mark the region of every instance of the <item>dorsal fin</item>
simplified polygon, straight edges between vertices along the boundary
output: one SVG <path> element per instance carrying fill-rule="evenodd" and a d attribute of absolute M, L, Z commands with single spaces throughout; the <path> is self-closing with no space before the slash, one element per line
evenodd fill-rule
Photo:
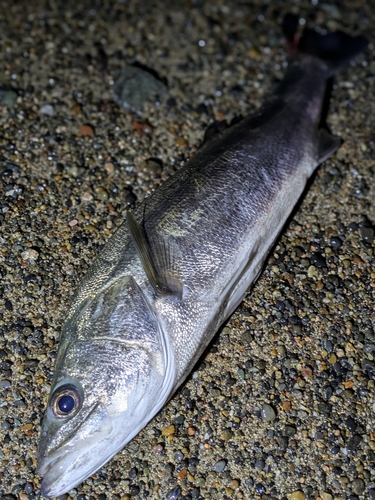
<path fill-rule="evenodd" d="M 182 298 L 182 283 L 177 273 L 176 264 L 176 248 L 173 243 L 169 244 L 162 238 L 153 236 L 151 245 L 144 228 L 135 218 L 132 212 L 127 211 L 126 214 L 130 234 L 135 245 L 144 270 L 157 296 L 170 295 L 180 299 Z"/>

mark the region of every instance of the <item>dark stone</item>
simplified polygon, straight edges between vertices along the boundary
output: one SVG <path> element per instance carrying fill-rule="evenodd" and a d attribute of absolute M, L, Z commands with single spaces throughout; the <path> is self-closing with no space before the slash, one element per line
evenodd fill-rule
<path fill-rule="evenodd" d="M 137 496 L 139 494 L 140 490 L 140 488 L 138 486 L 134 485 L 130 487 L 130 496 Z"/>
<path fill-rule="evenodd" d="M 174 424 L 177 425 L 182 425 L 184 423 L 185 419 L 186 418 L 182 415 L 177 416 L 174 420 Z"/>
<path fill-rule="evenodd" d="M 287 426 L 283 429 L 282 434 L 285 437 L 293 437 L 295 435 L 296 431 L 297 430 L 293 427 L 291 426 Z"/>
<path fill-rule="evenodd" d="M 257 460 L 256 460 L 255 464 L 256 468 L 261 469 L 259 470 L 263 470 L 265 466 L 265 464 L 264 460 L 260 459 L 259 459 Z"/>
<path fill-rule="evenodd" d="M 319 268 L 326 268 L 327 266 L 325 258 L 319 253 L 317 252 L 311 256 L 311 264 Z"/>
<path fill-rule="evenodd" d="M 350 417 L 349 416 L 345 422 L 345 423 L 347 427 L 351 432 L 355 432 L 357 428 L 357 423 Z"/>
<path fill-rule="evenodd" d="M 11 302 L 12 301 L 6 300 L 4 302 L 5 308 L 9 311 L 13 311 L 13 306 Z"/>
<path fill-rule="evenodd" d="M 24 485 L 24 489 L 25 493 L 29 495 L 33 493 L 34 489 L 34 488 L 32 483 L 27 483 Z"/>
<path fill-rule="evenodd" d="M 129 474 L 128 476 L 131 481 L 135 479 L 135 478 L 138 474 L 138 469 L 135 467 L 134 467 L 130 469 Z"/>
<path fill-rule="evenodd" d="M 200 489 L 198 488 L 194 488 L 191 492 L 191 497 L 195 499 L 199 498 L 200 494 Z"/>
<path fill-rule="evenodd" d="M 318 404 L 318 408 L 320 412 L 326 415 L 330 415 L 332 411 L 332 405 L 327 403 L 322 402 Z"/>
<path fill-rule="evenodd" d="M 361 236 L 364 242 L 371 244 L 372 244 L 374 237 L 374 233 L 375 235 L 374 229 L 371 227 L 361 227 L 360 232 L 361 232 Z"/>
<path fill-rule="evenodd" d="M 264 495 L 266 491 L 266 487 L 262 484 L 261 483 L 257 483 L 255 486 L 255 493 L 258 495 Z"/>
<path fill-rule="evenodd" d="M 348 451 L 352 453 L 356 453 L 359 445 L 361 443 L 362 439 L 363 438 L 359 435 L 353 435 L 351 439 L 349 441 L 347 445 L 347 447 Z"/>
<path fill-rule="evenodd" d="M 129 206 L 130 206 L 134 205 L 137 200 L 137 199 L 136 195 L 132 192 L 130 192 L 126 195 L 125 199 L 125 203 Z"/>
<path fill-rule="evenodd" d="M 167 500 L 178 500 L 179 497 L 181 493 L 181 489 L 177 486 L 173 488 L 167 493 Z"/>

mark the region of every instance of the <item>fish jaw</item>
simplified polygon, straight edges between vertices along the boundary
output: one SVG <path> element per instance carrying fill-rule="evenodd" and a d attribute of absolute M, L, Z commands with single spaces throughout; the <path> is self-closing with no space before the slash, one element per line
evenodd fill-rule
<path fill-rule="evenodd" d="M 104 405 L 98 404 L 90 413 L 84 422 L 69 438 L 63 446 L 59 446 L 54 449 L 50 449 L 50 437 L 47 432 L 42 438 L 39 455 L 37 473 L 43 477 L 41 488 L 42 495 L 48 497 L 57 496 L 68 491 L 80 483 L 83 479 L 97 470 L 108 460 L 108 444 L 111 440 L 114 429 L 113 423 Z M 98 462 L 98 457 L 104 458 Z"/>

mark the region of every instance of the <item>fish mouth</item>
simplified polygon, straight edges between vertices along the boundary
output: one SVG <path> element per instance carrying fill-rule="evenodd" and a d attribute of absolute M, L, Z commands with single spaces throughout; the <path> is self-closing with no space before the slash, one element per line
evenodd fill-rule
<path fill-rule="evenodd" d="M 90 450 L 72 449 L 63 448 L 55 452 L 48 456 L 43 456 L 38 459 L 37 474 L 43 477 L 40 489 L 41 495 L 45 497 L 56 497 L 69 491 L 81 483 L 88 477 L 98 470 L 102 466 L 104 462 L 97 462 L 91 463 L 91 467 L 87 467 L 91 455 L 92 458 L 92 447 Z M 87 466 L 82 467 L 83 463 Z"/>
<path fill-rule="evenodd" d="M 37 473 L 43 477 L 40 489 L 41 495 L 45 497 L 55 497 L 67 492 L 82 482 L 87 477 L 94 473 L 101 465 L 92 467 L 91 470 L 86 470 L 79 475 L 75 477 L 73 482 L 70 474 L 66 474 L 67 471 L 72 469 L 81 454 L 77 452 L 77 454 L 61 455 L 54 458 L 46 457 L 37 468 Z"/>
<path fill-rule="evenodd" d="M 58 496 L 71 490 L 96 471 L 106 462 L 108 453 L 108 442 L 113 435 L 113 425 L 104 406 L 99 404 L 88 415 L 98 419 L 97 425 L 90 427 L 90 419 L 84 421 L 62 445 L 49 450 L 51 436 L 47 436 L 39 452 L 37 470 L 38 475 L 43 476 L 41 487 L 41 494 L 46 497 Z"/>

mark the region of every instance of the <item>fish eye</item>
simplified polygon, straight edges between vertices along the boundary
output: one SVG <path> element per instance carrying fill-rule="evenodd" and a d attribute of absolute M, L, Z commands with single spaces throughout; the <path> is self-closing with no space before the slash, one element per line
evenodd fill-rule
<path fill-rule="evenodd" d="M 52 409 L 55 415 L 59 417 L 65 417 L 72 416 L 80 408 L 82 399 L 80 393 L 77 388 L 72 385 L 66 385 L 58 388 L 55 392 L 52 397 Z"/>

